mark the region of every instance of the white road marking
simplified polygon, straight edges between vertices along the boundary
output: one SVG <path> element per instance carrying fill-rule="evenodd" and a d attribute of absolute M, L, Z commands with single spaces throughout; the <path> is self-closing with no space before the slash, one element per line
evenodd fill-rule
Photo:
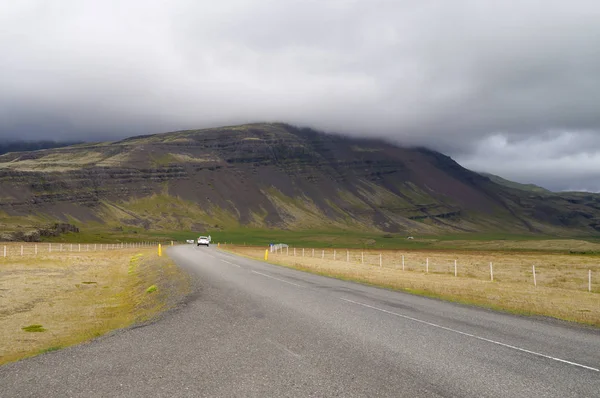
<path fill-rule="evenodd" d="M 225 263 L 233 265 L 239 268 L 242 268 L 237 264 L 233 263 L 222 259 L 219 260 Z"/>
<path fill-rule="evenodd" d="M 366 304 L 343 298 L 339 298 L 341 300 L 372 309 L 392 315 L 441 329 L 480 340 L 483 341 L 501 346 L 530 354 L 560 362 L 579 367 L 598 372 L 600 372 L 600 369 L 558 358 L 507 344 L 468 333 L 433 323 L 397 313 Z"/>
<path fill-rule="evenodd" d="M 261 275 L 265 277 L 269 278 L 292 285 L 302 288 L 306 288 L 304 286 L 291 282 L 281 279 L 256 271 L 252 270 L 253 273 Z"/>

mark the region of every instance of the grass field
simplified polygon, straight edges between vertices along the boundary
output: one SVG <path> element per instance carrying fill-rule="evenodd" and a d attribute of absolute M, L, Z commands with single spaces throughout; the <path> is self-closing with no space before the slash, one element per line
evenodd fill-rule
<path fill-rule="evenodd" d="M 600 327 L 600 264 L 596 256 L 574 255 L 533 252 L 472 251 L 442 250 L 433 251 L 415 250 L 408 251 L 382 250 L 353 250 L 337 249 L 333 260 L 333 250 L 316 249 L 313 258 L 313 249 L 304 249 L 304 257 L 301 249 L 296 248 L 296 257 L 292 249 L 288 253 L 270 254 L 269 262 L 310 272 L 458 302 L 521 314 L 550 316 L 555 318 L 583 323 Z M 226 246 L 226 250 L 252 258 L 263 259 L 265 247 Z M 589 270 L 592 274 L 592 292 L 587 291 Z M 536 269 L 536 287 L 533 278 L 533 264 Z M 456 259 L 458 277 L 454 275 L 454 263 Z M 490 273 L 490 261 L 493 265 L 493 282 Z M 404 256 L 404 272 L 402 268 L 402 256 Z"/>
<path fill-rule="evenodd" d="M 159 258 L 155 248 L 133 248 L 92 252 L 42 252 L 21 256 L 0 257 L 0 364 L 79 343 L 102 335 L 110 331 L 150 319 L 171 306 L 189 291 L 189 282 L 186 275 L 165 256 Z"/>
<path fill-rule="evenodd" d="M 338 229 L 285 230 L 243 227 L 233 227 L 220 224 L 202 231 L 192 231 L 187 227 L 180 226 L 176 228 L 166 222 L 161 229 L 147 230 L 140 226 L 130 225 L 117 221 L 112 221 L 107 224 L 90 222 L 81 223 L 76 220 L 69 221 L 80 228 L 80 233 L 68 233 L 55 237 L 42 237 L 43 243 L 105 244 L 143 241 L 157 243 L 168 243 L 172 240 L 182 243 L 189 239 L 194 239 L 201 235 L 211 235 L 214 242 L 227 242 L 239 245 L 260 246 L 267 246 L 271 243 L 284 243 L 298 247 L 331 248 L 437 250 L 442 249 L 481 250 L 544 251 L 600 254 L 600 237 L 588 236 L 570 236 L 518 235 L 506 233 L 461 233 L 438 235 L 416 235 L 410 240 L 406 234 L 398 233 L 388 233 L 355 228 Z M 173 205 L 182 213 L 178 215 L 188 220 L 188 224 L 192 224 L 197 215 L 191 216 L 183 211 L 186 207 L 182 204 L 166 202 L 158 196 L 159 202 L 138 203 L 143 209 L 151 204 L 160 208 L 168 203 L 170 207 L 162 209 L 166 212 L 171 212 Z M 23 220 L 0 213 L 0 231 L 22 230 Z M 50 220 L 33 219 L 28 222 L 34 225 L 45 225 Z"/>
<path fill-rule="evenodd" d="M 213 242 L 218 242 L 239 245 L 268 247 L 269 243 L 285 243 L 291 246 L 301 247 L 324 248 L 382 249 L 431 250 L 446 250 L 450 249 L 471 250 L 532 251 L 592 253 L 600 254 L 600 243 L 590 238 L 563 238 L 535 235 L 487 234 L 458 234 L 434 236 L 416 236 L 412 239 L 408 239 L 405 235 L 363 231 L 329 230 L 314 230 L 310 231 L 294 230 L 233 229 L 225 231 L 204 231 L 202 235 L 211 235 Z M 157 239 L 173 239 L 180 242 L 198 237 L 201 233 L 180 231 L 150 234 Z"/>

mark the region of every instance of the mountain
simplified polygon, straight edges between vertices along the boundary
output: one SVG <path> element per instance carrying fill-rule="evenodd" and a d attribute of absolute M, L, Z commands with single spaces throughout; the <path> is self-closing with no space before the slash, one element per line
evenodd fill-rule
<path fill-rule="evenodd" d="M 66 146 L 75 145 L 81 142 L 60 142 L 44 140 L 38 141 L 15 141 L 3 143 L 0 143 L 0 155 L 11 152 L 16 152 L 31 151 L 43 149 L 57 148 Z"/>
<path fill-rule="evenodd" d="M 524 184 L 508 180 L 496 175 L 488 173 L 482 172 L 478 172 L 483 176 L 488 178 L 492 181 L 500 185 L 529 192 L 539 193 L 546 194 L 550 194 L 553 192 L 537 185 L 533 184 Z"/>
<path fill-rule="evenodd" d="M 438 234 L 452 232 L 492 232 L 563 234 L 591 234 L 600 230 L 600 196 L 591 194 L 560 194 L 515 189 L 464 168 L 447 156 L 424 148 L 404 148 L 377 140 L 357 139 L 325 134 L 284 124 L 264 123 L 133 137 L 122 141 L 80 145 L 29 152 L 15 152 L 0 156 L 0 230 L 9 231 L 54 222 L 67 222 L 78 226 L 110 229 L 135 228 L 159 231 L 253 228 L 316 229 L 344 229 L 366 231 L 385 231 L 409 234 Z"/>

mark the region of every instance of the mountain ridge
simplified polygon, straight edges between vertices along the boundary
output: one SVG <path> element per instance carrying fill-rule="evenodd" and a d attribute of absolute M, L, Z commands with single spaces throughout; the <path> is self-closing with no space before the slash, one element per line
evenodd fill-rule
<path fill-rule="evenodd" d="M 466 169 L 447 156 L 425 148 L 406 148 L 375 139 L 356 139 L 278 123 L 257 123 L 245 125 L 137 136 L 114 142 L 86 143 L 68 147 L 0 155 L 0 226 L 3 230 L 54 221 L 111 228 L 133 227 L 148 230 L 179 230 L 202 231 L 208 229 L 251 228 L 298 229 L 355 229 L 412 234 L 500 231 L 515 233 L 574 234 L 593 234 L 600 230 L 600 199 L 592 194 L 566 194 L 530 192 L 499 184 L 485 176 Z"/>

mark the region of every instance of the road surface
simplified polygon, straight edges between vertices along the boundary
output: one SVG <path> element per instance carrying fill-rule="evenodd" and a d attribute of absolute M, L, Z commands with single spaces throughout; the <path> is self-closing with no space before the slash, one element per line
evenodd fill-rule
<path fill-rule="evenodd" d="M 169 255 L 193 276 L 195 290 L 186 303 L 150 325 L 124 330 L 85 344 L 0 367 L 0 397 L 384 397 L 600 397 L 600 332 L 596 329 L 572 326 L 559 322 L 507 315 L 313 275 L 234 256 L 214 249 L 189 245 L 170 248 Z"/>

